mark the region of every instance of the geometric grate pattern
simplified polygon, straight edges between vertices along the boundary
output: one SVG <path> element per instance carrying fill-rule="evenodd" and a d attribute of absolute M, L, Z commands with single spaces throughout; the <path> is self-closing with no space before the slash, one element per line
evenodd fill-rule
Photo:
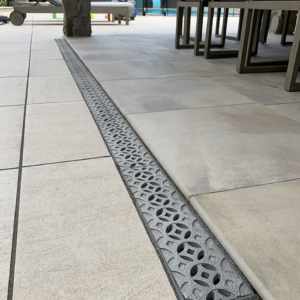
<path fill-rule="evenodd" d="M 67 64 L 84 98 L 116 164 L 136 203 L 138 209 L 163 261 L 177 292 L 177 296 L 182 299 L 214 300 L 251 299 L 254 295 L 253 291 L 244 281 L 204 227 L 197 218 L 185 200 L 176 189 L 136 134 L 97 82 L 65 40 L 57 40 L 58 45 Z"/>

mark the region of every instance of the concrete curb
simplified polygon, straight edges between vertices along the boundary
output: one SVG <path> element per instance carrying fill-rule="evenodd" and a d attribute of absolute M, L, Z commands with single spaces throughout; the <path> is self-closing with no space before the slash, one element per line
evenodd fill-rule
<path fill-rule="evenodd" d="M 275 300 L 274 298 L 268 290 L 259 279 L 235 249 L 216 225 L 202 207 L 196 199 L 193 196 L 189 198 L 189 202 L 205 223 L 220 243 L 230 256 L 235 263 L 252 285 L 260 296 L 265 300 Z"/>

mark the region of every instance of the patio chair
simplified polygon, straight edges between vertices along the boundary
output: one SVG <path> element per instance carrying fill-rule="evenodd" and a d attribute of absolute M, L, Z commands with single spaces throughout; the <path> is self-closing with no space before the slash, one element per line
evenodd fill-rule
<path fill-rule="evenodd" d="M 205 51 L 200 51 L 200 49 L 204 49 L 204 43 L 201 45 L 203 29 L 203 24 L 204 8 L 208 6 L 209 0 L 200 0 L 198 1 L 187 1 L 189 2 L 181 1 L 177 2 L 177 15 L 176 24 L 175 47 L 177 49 L 194 49 L 194 56 L 203 55 Z M 190 32 L 191 12 L 192 8 L 197 8 L 196 28 L 195 37 L 190 37 Z M 226 28 L 228 16 L 224 16 L 223 21 L 222 31 L 221 38 L 221 42 L 217 44 L 211 44 L 211 47 L 216 48 L 223 48 L 225 42 L 226 36 L 223 36 L 224 28 Z M 179 43 L 182 38 L 183 40 L 182 44 Z M 190 44 L 190 41 L 194 41 L 194 44 Z M 183 14 L 184 16 L 184 27 L 183 24 Z"/>
<path fill-rule="evenodd" d="M 300 1 L 248 1 L 246 6 L 239 51 L 237 67 L 237 73 L 250 73 L 273 72 L 283 72 L 287 71 L 286 81 L 284 87 L 287 91 L 293 91 L 300 90 L 300 83 L 296 83 L 296 80 L 299 68 L 300 60 L 300 22 L 298 21 L 296 28 L 291 52 L 289 60 L 257 62 L 251 62 L 251 49 L 252 49 L 255 37 L 254 30 L 258 15 L 264 10 L 269 10 L 274 9 L 279 10 L 300 11 Z"/>
<path fill-rule="evenodd" d="M 270 22 L 271 14 L 271 10 L 264 10 L 263 15 L 263 20 L 260 38 L 260 43 L 264 44 L 267 40 L 267 38 Z M 291 14 L 292 11 L 284 11 L 283 30 L 282 29 L 281 41 L 281 45 L 285 46 L 288 45 L 292 45 L 292 42 L 286 42 L 287 33 L 288 29 L 289 22 Z"/>
<path fill-rule="evenodd" d="M 231 40 L 238 41 L 240 40 L 242 24 L 243 22 L 244 9 L 242 7 L 240 10 L 240 15 L 239 19 L 237 35 L 236 36 L 232 36 L 226 35 L 226 39 Z M 221 12 L 221 8 L 217 8 L 216 26 L 215 31 L 215 36 L 219 38 L 221 38 L 221 36 L 219 33 L 220 26 Z M 223 18 L 225 17 L 225 13 L 224 12 Z M 228 19 L 228 15 L 227 13 L 227 17 Z"/>
<path fill-rule="evenodd" d="M 244 9 L 246 5 L 245 0 L 237 0 L 233 1 L 223 0 L 214 0 L 209 3 L 208 8 L 208 18 L 207 23 L 204 56 L 206 59 L 213 58 L 236 57 L 238 56 L 238 50 L 223 50 L 213 51 L 211 50 L 212 46 L 211 42 L 213 25 L 214 13 L 215 8 L 217 8 L 217 17 L 216 32 L 216 36 L 221 38 L 221 43 L 224 48 L 226 39 L 236 40 L 236 41 L 240 40 L 240 35 L 242 26 L 242 22 L 244 14 Z M 235 37 L 227 36 L 227 24 L 228 20 L 229 8 L 239 8 L 241 13 L 238 28 L 237 36 Z M 220 17 L 221 8 L 224 8 L 223 24 L 222 29 L 222 33 L 220 36 L 218 33 L 219 29 Z M 258 23 L 256 29 L 258 33 L 260 29 L 260 23 Z M 257 49 L 256 45 L 251 53 L 254 55 Z"/>

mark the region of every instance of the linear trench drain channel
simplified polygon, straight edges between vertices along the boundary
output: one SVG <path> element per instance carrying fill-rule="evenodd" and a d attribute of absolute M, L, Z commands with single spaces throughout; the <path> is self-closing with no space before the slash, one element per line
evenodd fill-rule
<path fill-rule="evenodd" d="M 127 187 L 135 203 L 140 215 L 173 285 L 176 295 L 180 299 L 207 300 L 257 299 L 255 294 L 222 251 L 177 189 L 171 182 L 154 158 L 100 86 L 65 40 L 56 40 L 63 56 L 85 100 Z"/>

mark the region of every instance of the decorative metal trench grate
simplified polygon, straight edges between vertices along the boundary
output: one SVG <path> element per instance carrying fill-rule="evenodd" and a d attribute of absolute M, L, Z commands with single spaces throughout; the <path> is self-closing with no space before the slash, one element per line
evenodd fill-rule
<path fill-rule="evenodd" d="M 182 299 L 215 300 L 250 299 L 256 298 L 252 290 L 245 282 L 189 207 L 187 203 L 176 189 L 130 126 L 97 82 L 64 39 L 56 41 L 67 64 L 85 100 L 121 174 L 130 191 L 151 238 L 159 253 L 175 289 L 178 298 Z"/>

